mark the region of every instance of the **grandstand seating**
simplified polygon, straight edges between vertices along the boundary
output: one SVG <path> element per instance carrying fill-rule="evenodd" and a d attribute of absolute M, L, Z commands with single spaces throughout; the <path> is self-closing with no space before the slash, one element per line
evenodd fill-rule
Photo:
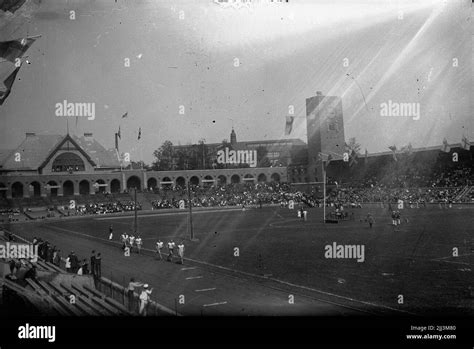
<path fill-rule="evenodd" d="M 3 288 L 10 290 L 10 296 L 14 294 L 25 302 L 27 302 L 40 313 L 46 315 L 74 316 L 91 315 L 103 315 L 107 316 L 116 315 L 133 315 L 123 305 L 92 287 L 91 278 L 87 276 L 80 276 L 68 274 L 60 268 L 52 264 L 39 259 L 35 264 L 38 276 L 34 279 L 28 278 L 23 279 L 24 272 L 17 272 L 16 282 L 3 277 L 0 284 Z M 4 234 L 0 234 L 0 240 L 7 240 Z M 71 302 L 70 294 L 75 296 L 75 302 Z M 0 260 L 0 263 L 6 263 L 6 260 Z"/>

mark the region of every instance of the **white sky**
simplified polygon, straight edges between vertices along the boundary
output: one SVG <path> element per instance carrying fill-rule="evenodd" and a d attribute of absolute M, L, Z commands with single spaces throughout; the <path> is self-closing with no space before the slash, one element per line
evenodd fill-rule
<path fill-rule="evenodd" d="M 470 2 L 457 0 L 441 1 L 305 1 L 290 0 L 289 4 L 252 5 L 252 9 L 223 8 L 209 0 L 137 1 L 57 1 L 34 3 L 30 0 L 16 15 L 0 14 L 0 36 L 2 40 L 21 38 L 26 35 L 42 35 L 27 53 L 32 64 L 22 67 L 7 102 L 0 109 L 0 148 L 14 148 L 22 141 L 25 132 L 64 134 L 67 120 L 54 115 L 55 104 L 63 101 L 96 103 L 96 119 L 92 121 L 81 118 L 76 129 L 74 117 L 69 122 L 71 133 L 91 132 L 105 147 L 113 147 L 113 136 L 120 124 L 122 133 L 120 151 L 132 153 L 132 160 L 142 158 L 148 163 L 152 161 L 152 152 L 165 140 L 183 144 L 204 138 L 208 142 L 218 142 L 228 138 L 233 123 L 239 140 L 300 138 L 306 141 L 306 124 L 304 118 L 297 118 L 292 135 L 284 137 L 284 125 L 289 105 L 294 105 L 297 116 L 305 116 L 305 99 L 318 91 L 343 98 L 346 139 L 354 136 L 370 153 L 388 150 L 387 146 L 394 144 L 400 147 L 410 142 L 415 148 L 440 144 L 445 136 L 450 143 L 459 143 L 463 133 L 474 141 L 470 103 L 472 94 Z M 380 117 L 380 103 L 389 102 L 420 103 L 421 116 L 418 122 L 408 117 Z M 2 80 L 14 67 L 9 63 L 0 63 L 0 76 Z M 69 20 L 69 10 L 76 10 L 76 21 Z M 136 142 L 138 127 L 142 127 L 142 141 Z M 131 58 L 131 68 L 124 67 L 124 58 Z M 179 115 L 179 105 L 185 105 L 186 115 Z M 234 67 L 234 58 L 239 58 L 240 66 Z M 121 120 L 121 115 L 128 111 L 129 118 Z M 349 66 L 343 67 L 343 59 L 348 58 Z M 458 60 L 458 67 L 453 67 L 453 58 Z M 400 10 L 404 19 L 398 19 Z"/>

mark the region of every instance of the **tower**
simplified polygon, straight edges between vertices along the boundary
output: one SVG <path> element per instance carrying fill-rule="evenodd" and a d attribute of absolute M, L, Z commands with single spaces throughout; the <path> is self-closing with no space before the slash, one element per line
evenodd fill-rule
<path fill-rule="evenodd" d="M 308 172 L 310 181 L 322 181 L 321 168 L 322 164 L 319 160 L 319 153 L 330 154 L 333 158 L 340 159 L 344 151 L 345 142 L 342 103 L 341 98 L 336 96 L 323 96 L 319 90 L 315 96 L 306 99 L 307 131 L 308 157 Z"/>
<path fill-rule="evenodd" d="M 235 132 L 233 128 L 232 129 L 230 136 L 230 140 L 231 146 L 235 146 L 237 143 L 236 133 Z"/>

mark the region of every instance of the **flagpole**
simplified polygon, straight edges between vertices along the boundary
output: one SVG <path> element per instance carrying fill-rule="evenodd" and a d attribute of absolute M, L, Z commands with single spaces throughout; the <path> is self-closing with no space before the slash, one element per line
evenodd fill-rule
<path fill-rule="evenodd" d="M 326 218 L 325 220 L 326 214 L 326 169 L 325 171 L 324 160 L 322 164 L 323 174 L 323 212 L 323 221 L 324 225 L 326 222 Z"/>
<path fill-rule="evenodd" d="M 192 217 L 192 205 L 191 196 L 191 192 L 190 188 L 191 184 L 189 181 L 187 187 L 188 194 L 188 198 L 189 214 L 190 235 L 191 242 L 192 241 L 194 240 L 194 238 L 193 224 Z"/>
<path fill-rule="evenodd" d="M 134 190 L 135 188 L 134 195 L 134 234 L 136 237 L 137 233 L 137 224 L 138 226 L 137 217 L 137 188 L 135 185 Z"/>

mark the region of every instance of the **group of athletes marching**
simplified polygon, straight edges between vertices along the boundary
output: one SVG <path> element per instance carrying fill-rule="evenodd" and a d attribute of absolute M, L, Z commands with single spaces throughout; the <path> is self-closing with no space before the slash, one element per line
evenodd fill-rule
<path fill-rule="evenodd" d="M 125 251 L 128 247 L 131 254 L 133 253 L 135 247 L 137 253 L 140 254 L 143 244 L 142 240 L 140 236 L 135 237 L 135 236 L 124 233 L 121 236 L 122 249 Z M 178 245 L 171 239 L 167 244 L 168 254 L 166 260 L 172 262 L 175 256 L 178 257 L 178 264 L 184 264 L 184 243 L 182 240 Z M 158 260 L 164 260 L 162 251 L 164 247 L 164 242 L 159 239 L 156 243 L 156 252 Z"/>
<path fill-rule="evenodd" d="M 122 249 L 125 250 L 128 248 L 131 253 L 135 250 L 133 249 L 136 248 L 137 253 L 140 254 L 143 243 L 141 237 L 139 236 L 135 237 L 134 235 L 128 235 L 127 233 L 123 233 L 121 236 Z"/>
<path fill-rule="evenodd" d="M 172 238 L 171 240 L 167 242 L 167 243 L 168 252 L 167 261 L 172 262 L 173 262 L 173 257 L 176 255 L 178 258 L 178 263 L 183 265 L 184 261 L 184 243 L 182 240 L 177 246 L 176 244 L 173 240 Z M 159 239 L 157 243 L 156 241 L 156 253 L 157 255 L 159 260 L 163 260 L 163 257 L 162 250 L 164 247 L 164 243 L 160 240 Z"/>

